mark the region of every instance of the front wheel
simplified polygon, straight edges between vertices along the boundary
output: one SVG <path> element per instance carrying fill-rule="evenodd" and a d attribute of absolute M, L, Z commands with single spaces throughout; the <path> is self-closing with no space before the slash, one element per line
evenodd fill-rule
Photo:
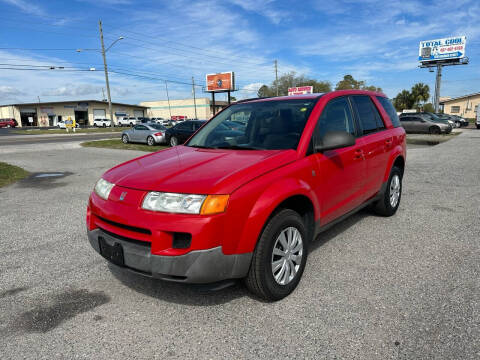
<path fill-rule="evenodd" d="M 308 252 L 307 241 L 307 231 L 300 215 L 295 211 L 288 209 L 283 209 L 278 212 L 269 220 L 262 233 L 259 239 L 252 258 L 252 262 L 247 276 L 245 282 L 248 289 L 257 296 L 266 300 L 273 301 L 279 300 L 285 297 L 294 291 L 302 276 L 305 266 Z"/>
<path fill-rule="evenodd" d="M 129 142 L 129 139 L 127 135 L 123 135 L 122 137 L 122 141 L 125 145 L 126 144 Z"/>
<path fill-rule="evenodd" d="M 173 135 L 170 139 L 170 145 L 173 147 L 178 145 L 178 139 L 174 136 Z"/>
<path fill-rule="evenodd" d="M 440 134 L 441 132 L 440 128 L 436 126 L 434 126 L 429 129 L 430 134 Z"/>
<path fill-rule="evenodd" d="M 391 216 L 395 214 L 399 206 L 401 198 L 402 186 L 402 180 L 403 174 L 401 169 L 395 166 L 394 166 L 391 171 L 387 186 L 383 195 L 373 207 L 374 212 L 382 216 Z"/>
<path fill-rule="evenodd" d="M 155 145 L 155 141 L 153 137 L 151 136 L 150 135 L 147 139 L 147 143 L 150 147 L 151 146 Z"/>

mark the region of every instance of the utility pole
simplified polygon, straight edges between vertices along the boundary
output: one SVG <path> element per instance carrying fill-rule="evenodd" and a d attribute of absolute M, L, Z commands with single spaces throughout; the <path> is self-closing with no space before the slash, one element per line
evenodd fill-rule
<path fill-rule="evenodd" d="M 192 90 L 194 103 L 195 115 L 195 119 L 198 119 L 197 115 L 196 100 L 195 87 L 194 78 L 192 75 Z"/>
<path fill-rule="evenodd" d="M 278 64 L 276 59 L 274 62 L 275 66 L 275 70 L 276 84 L 276 96 L 279 96 L 278 78 Z"/>
<path fill-rule="evenodd" d="M 169 95 L 168 90 L 167 82 L 165 79 L 165 83 L 167 98 L 169 110 L 170 118 L 171 120 L 172 117 L 170 103 L 169 99 Z"/>
<path fill-rule="evenodd" d="M 439 111 L 440 88 L 441 84 L 442 68 L 442 64 L 438 62 L 437 66 L 437 70 L 435 88 L 435 100 L 434 105 L 435 113 L 438 113 Z"/>
<path fill-rule="evenodd" d="M 104 88 L 102 88 L 102 101 L 105 101 L 105 97 Z"/>
<path fill-rule="evenodd" d="M 111 99 L 109 82 L 108 75 L 108 71 L 106 58 L 106 54 L 103 35 L 102 24 L 101 20 L 99 20 L 99 26 L 101 45 L 101 50 L 103 58 L 104 66 L 105 76 L 107 91 L 109 110 L 110 116 L 110 120 L 115 124 L 113 116 L 113 113 Z"/>

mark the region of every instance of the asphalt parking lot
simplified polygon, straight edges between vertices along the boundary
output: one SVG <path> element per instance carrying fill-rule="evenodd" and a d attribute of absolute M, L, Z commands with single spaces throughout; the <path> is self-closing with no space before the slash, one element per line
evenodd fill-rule
<path fill-rule="evenodd" d="M 393 218 L 382 218 L 363 211 L 340 223 L 321 235 L 312 246 L 304 276 L 297 290 L 284 300 L 274 303 L 264 303 L 250 296 L 242 286 L 238 285 L 213 293 L 205 293 L 197 287 L 152 280 L 128 273 L 109 265 L 91 249 L 86 237 L 84 220 L 88 196 L 95 182 L 104 171 L 114 165 L 144 153 L 129 151 L 73 147 L 62 151 L 48 147 L 0 154 L 0 160 L 23 167 L 35 175 L 30 178 L 0 190 L 0 359 L 105 358 L 249 359 L 254 358 L 364 359 L 476 359 L 480 358 L 480 131 L 464 130 L 462 134 L 441 145 L 409 149 L 402 201 L 398 212 Z M 36 173 L 64 173 L 56 177 L 35 177 Z"/>

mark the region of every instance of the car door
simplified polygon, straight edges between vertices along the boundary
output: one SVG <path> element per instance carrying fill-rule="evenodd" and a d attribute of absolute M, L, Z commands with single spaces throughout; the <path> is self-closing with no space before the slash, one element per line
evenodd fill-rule
<path fill-rule="evenodd" d="M 314 185 L 316 195 L 321 205 L 321 226 L 326 224 L 360 205 L 363 199 L 362 193 L 365 179 L 366 167 L 363 152 L 363 143 L 362 139 L 357 139 L 354 146 L 321 152 L 313 153 L 316 168 L 312 174 L 315 178 Z M 338 97 L 329 101 L 320 115 L 312 139 L 315 145 L 328 131 L 345 131 L 357 136 L 355 121 L 352 114 L 352 109 L 348 97 Z"/>
<path fill-rule="evenodd" d="M 176 135 L 178 139 L 180 144 L 184 143 L 192 134 L 193 132 L 193 126 L 192 122 L 183 122 L 179 124 L 175 127 L 176 129 Z"/>
<path fill-rule="evenodd" d="M 150 133 L 149 129 L 146 126 L 142 125 L 136 125 L 135 128 L 136 137 L 138 142 L 145 142 L 145 144 L 147 140 L 146 140 L 148 136 Z"/>

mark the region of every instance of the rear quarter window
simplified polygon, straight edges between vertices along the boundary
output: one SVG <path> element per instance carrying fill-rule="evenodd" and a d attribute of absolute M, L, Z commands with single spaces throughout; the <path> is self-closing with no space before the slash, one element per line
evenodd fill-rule
<path fill-rule="evenodd" d="M 401 125 L 396 111 L 391 101 L 388 99 L 384 97 L 377 96 L 377 99 L 380 103 L 388 115 L 394 127 L 400 127 Z M 403 122 L 407 119 L 402 119 Z"/>

